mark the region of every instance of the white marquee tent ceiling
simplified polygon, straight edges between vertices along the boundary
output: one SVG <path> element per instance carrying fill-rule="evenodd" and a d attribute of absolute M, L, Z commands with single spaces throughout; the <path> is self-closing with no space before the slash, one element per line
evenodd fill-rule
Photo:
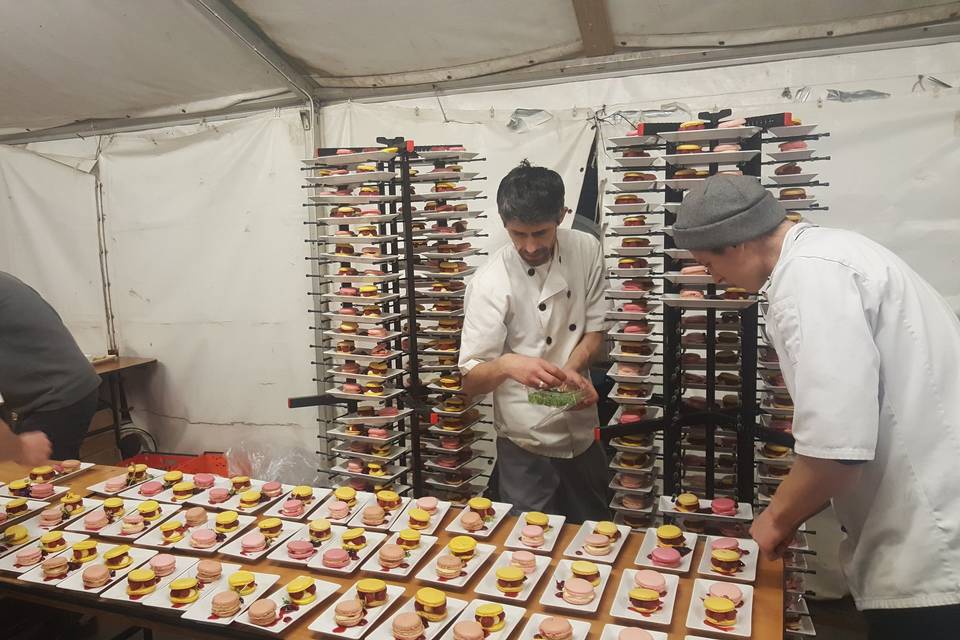
<path fill-rule="evenodd" d="M 960 39 L 960 2 L 941 0 L 811 0 L 799 4 L 761 0 L 523 0 L 162 0 L 0 0 L 0 134 L 87 122 L 90 127 L 110 119 L 164 117 L 277 104 L 312 95 L 320 100 L 413 94 L 436 89 L 456 91 L 529 82 L 555 81 L 590 74 L 756 61 L 766 56 L 809 55 L 828 49 L 884 47 Z"/>

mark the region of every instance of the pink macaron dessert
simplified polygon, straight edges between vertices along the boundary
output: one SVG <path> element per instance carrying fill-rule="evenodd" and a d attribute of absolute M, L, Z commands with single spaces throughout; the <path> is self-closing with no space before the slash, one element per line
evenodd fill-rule
<path fill-rule="evenodd" d="M 199 473 L 193 476 L 193 482 L 197 490 L 205 490 L 214 486 L 215 482 L 215 478 L 212 474 L 204 473 Z"/>
<path fill-rule="evenodd" d="M 38 564 L 43 559 L 43 555 L 40 549 L 36 547 L 27 547 L 17 551 L 15 558 L 15 566 L 20 567 L 32 566 Z"/>
<path fill-rule="evenodd" d="M 338 520 L 342 520 L 350 515 L 350 510 L 347 503 L 339 500 L 331 500 L 327 505 L 328 514 L 331 519 Z"/>
<path fill-rule="evenodd" d="M 348 552 L 339 548 L 333 548 L 325 551 L 322 557 L 322 566 L 329 568 L 345 568 L 350 562 L 350 558 Z"/>
<path fill-rule="evenodd" d="M 633 627 L 623 627 L 618 633 L 617 640 L 654 640 L 652 635 L 648 632 L 642 629 Z"/>
<path fill-rule="evenodd" d="M 386 439 L 388 436 L 388 432 L 386 429 L 380 428 L 371 427 L 367 432 L 367 437 L 379 439 Z"/>
<path fill-rule="evenodd" d="M 746 120 L 743 118 L 735 118 L 718 123 L 717 128 L 720 129 L 737 128 L 746 126 Z"/>
<path fill-rule="evenodd" d="M 272 498 L 278 497 L 282 491 L 282 486 L 280 482 L 274 481 L 269 481 L 264 484 L 261 488 L 261 493 L 265 496 Z"/>
<path fill-rule="evenodd" d="M 591 583 L 581 578 L 570 578 L 565 581 L 562 594 L 563 600 L 574 605 L 586 605 L 593 601 L 595 597 L 595 589 Z"/>
<path fill-rule="evenodd" d="M 176 567 L 176 560 L 173 555 L 161 553 L 150 559 L 149 564 L 150 569 L 152 569 L 158 577 L 164 577 L 172 574 Z"/>
<path fill-rule="evenodd" d="M 428 496 L 417 499 L 416 506 L 429 514 L 433 515 L 437 511 L 438 505 L 438 500 L 436 497 Z"/>
<path fill-rule="evenodd" d="M 782 152 L 795 151 L 800 150 L 804 150 L 808 148 L 808 146 L 806 142 L 802 140 L 794 140 L 779 144 L 779 150 Z"/>
<path fill-rule="evenodd" d="M 671 568 L 677 568 L 682 562 L 682 557 L 678 550 L 672 547 L 657 547 L 651 552 L 649 557 L 653 564 L 660 567 Z"/>
<path fill-rule="evenodd" d="M 711 550 L 729 550 L 741 552 L 739 542 L 735 538 L 729 537 L 721 537 L 723 538 L 718 538 L 712 541 L 711 546 Z"/>
<path fill-rule="evenodd" d="M 287 543 L 286 548 L 288 556 L 292 559 L 297 560 L 303 560 L 312 557 L 317 551 L 311 543 L 303 540 L 295 540 Z"/>
<path fill-rule="evenodd" d="M 520 536 L 520 542 L 527 547 L 536 548 L 542 547 L 545 543 L 544 535 L 544 531 L 542 527 L 535 525 L 526 525 L 521 529 Z"/>
<path fill-rule="evenodd" d="M 341 389 L 343 393 L 357 395 L 362 393 L 362 387 L 358 383 L 352 382 L 346 382 L 342 385 Z"/>
<path fill-rule="evenodd" d="M 731 601 L 737 607 L 741 606 L 743 601 L 743 597 L 741 589 L 735 585 L 730 583 L 717 581 L 711 584 L 708 591 L 708 595 L 716 597 L 724 598 Z"/>
<path fill-rule="evenodd" d="M 304 512 L 304 506 L 303 502 L 297 499 L 291 499 L 284 502 L 281 509 L 281 515 L 288 517 L 300 517 Z"/>
<path fill-rule="evenodd" d="M 626 323 L 623 329 L 623 333 L 628 334 L 642 334 L 649 333 L 651 329 L 649 323 L 642 321 L 631 321 Z"/>
<path fill-rule="evenodd" d="M 126 475 L 120 475 L 106 480 L 104 486 L 107 493 L 115 493 L 123 490 L 128 486 L 127 477 Z"/>
<path fill-rule="evenodd" d="M 713 152 L 719 153 L 724 152 L 732 152 L 741 150 L 741 146 L 736 143 L 727 143 L 723 144 L 720 144 L 714 147 Z"/>
<path fill-rule="evenodd" d="M 157 481 L 150 481 L 142 484 L 139 488 L 138 493 L 143 496 L 150 497 L 157 495 L 162 492 L 164 488 L 162 483 Z"/>
<path fill-rule="evenodd" d="M 638 476 L 627 474 L 620 474 L 618 477 L 620 486 L 629 489 L 639 489 L 645 486 L 644 479 Z"/>
<path fill-rule="evenodd" d="M 84 516 L 84 529 L 88 531 L 98 531 L 109 524 L 109 521 L 105 513 L 101 508 Z"/>
<path fill-rule="evenodd" d="M 212 530 L 204 528 L 193 529 L 190 538 L 190 546 L 197 549 L 207 549 L 213 547 L 217 541 L 216 534 Z"/>
<path fill-rule="evenodd" d="M 266 539 L 260 532 L 251 532 L 241 538 L 241 552 L 244 554 L 253 554 L 265 550 L 267 547 Z"/>
<path fill-rule="evenodd" d="M 521 569 L 525 575 L 533 574 L 536 570 L 536 557 L 532 552 L 521 550 L 517 550 L 512 553 L 511 557 L 510 564 Z"/>
<path fill-rule="evenodd" d="M 646 304 L 642 304 L 633 302 L 630 302 L 623 305 L 622 311 L 626 313 L 646 313 L 648 309 Z"/>
<path fill-rule="evenodd" d="M 643 569 L 636 572 L 634 576 L 634 583 L 636 587 L 653 590 L 662 596 L 666 594 L 666 581 L 663 575 L 655 571 L 647 569 Z"/>
<path fill-rule="evenodd" d="M 208 496 L 210 504 L 217 504 L 226 502 L 230 497 L 229 491 L 224 488 L 215 488 L 210 490 Z"/>
<path fill-rule="evenodd" d="M 52 528 L 60 524 L 63 518 L 63 511 L 61 507 L 54 507 L 43 510 L 40 515 L 39 523 L 42 528 Z"/>
<path fill-rule="evenodd" d="M 36 499 L 45 499 L 51 497 L 54 493 L 54 486 L 50 483 L 39 483 L 33 485 L 30 490 L 30 497 Z"/>
<path fill-rule="evenodd" d="M 399 415 L 399 409 L 396 407 L 383 407 L 377 412 L 379 416 L 384 417 L 394 417 Z"/>
<path fill-rule="evenodd" d="M 713 499 L 711 503 L 711 510 L 714 515 L 733 516 L 737 514 L 737 504 L 733 499 L 722 497 Z"/>

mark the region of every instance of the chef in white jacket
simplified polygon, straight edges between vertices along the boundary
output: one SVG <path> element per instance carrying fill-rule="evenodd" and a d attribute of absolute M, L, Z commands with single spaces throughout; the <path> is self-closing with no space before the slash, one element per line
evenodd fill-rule
<path fill-rule="evenodd" d="M 795 407 L 793 430 L 797 460 L 767 509 L 757 517 L 750 532 L 766 554 L 780 555 L 801 523 L 831 500 L 846 535 L 841 551 L 842 568 L 859 609 L 865 611 L 872 638 L 960 638 L 960 321 L 941 296 L 903 261 L 883 247 L 856 233 L 786 221 L 783 206 L 752 177 L 714 176 L 686 196 L 673 231 L 677 246 L 691 250 L 720 283 L 758 291 L 767 298 L 766 327 Z"/>
<path fill-rule="evenodd" d="M 606 460 L 593 435 L 598 424 L 597 393 L 587 377 L 588 365 L 603 343 L 607 305 L 604 299 L 604 257 L 600 243 L 592 235 L 558 227 L 564 215 L 564 186 L 557 172 L 524 162 L 503 179 L 496 194 L 499 213 L 512 242 L 493 253 L 472 278 L 466 291 L 465 314 L 459 363 L 465 392 L 473 396 L 493 392 L 497 454 L 496 477 L 501 499 L 513 504 L 516 511 L 533 510 L 567 515 L 571 522 L 608 518 Z M 552 388 L 561 385 L 582 390 L 584 397 L 579 405 L 564 412 L 527 402 L 527 388 Z"/>

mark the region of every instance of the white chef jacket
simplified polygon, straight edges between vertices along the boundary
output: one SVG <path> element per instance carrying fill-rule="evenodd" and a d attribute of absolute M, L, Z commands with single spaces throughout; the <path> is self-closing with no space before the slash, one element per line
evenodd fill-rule
<path fill-rule="evenodd" d="M 605 315 L 608 305 L 604 298 L 605 276 L 602 246 L 593 236 L 574 230 L 558 229 L 555 253 L 547 272 L 530 267 L 511 244 L 502 247 L 478 270 L 467 287 L 459 366 L 464 376 L 478 364 L 512 353 L 544 359 L 557 366 L 563 366 L 585 333 L 606 330 Z M 540 425 L 556 409 L 527 403 L 527 388 L 513 380 L 507 380 L 493 392 L 495 431 L 527 451 L 554 458 L 570 458 L 580 455 L 591 445 L 598 422 L 597 407 L 563 412 Z"/>
<path fill-rule="evenodd" d="M 779 356 L 782 372 L 795 406 L 793 429 L 797 454 L 824 459 L 864 460 L 862 479 L 850 493 L 833 501 L 836 513 L 847 534 L 839 558 L 859 609 L 927 607 L 960 603 L 960 322 L 941 296 L 894 253 L 853 232 L 801 224 L 789 231 L 765 291 L 768 298 L 767 333 Z"/>

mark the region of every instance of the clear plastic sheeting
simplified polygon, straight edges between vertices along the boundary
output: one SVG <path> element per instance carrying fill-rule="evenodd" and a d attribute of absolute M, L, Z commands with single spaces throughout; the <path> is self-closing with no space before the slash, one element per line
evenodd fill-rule
<path fill-rule="evenodd" d="M 295 485 L 322 486 L 326 484 L 326 474 L 317 472 L 317 459 L 313 451 L 294 449 L 274 443 L 257 440 L 242 439 L 231 444 L 225 452 L 230 476 L 241 475 L 269 481 L 278 481 L 285 484 Z"/>
<path fill-rule="evenodd" d="M 891 94 L 884 92 L 869 89 L 853 91 L 845 91 L 833 89 L 828 89 L 826 99 L 829 100 L 848 103 L 869 100 L 876 100 L 890 98 Z"/>

